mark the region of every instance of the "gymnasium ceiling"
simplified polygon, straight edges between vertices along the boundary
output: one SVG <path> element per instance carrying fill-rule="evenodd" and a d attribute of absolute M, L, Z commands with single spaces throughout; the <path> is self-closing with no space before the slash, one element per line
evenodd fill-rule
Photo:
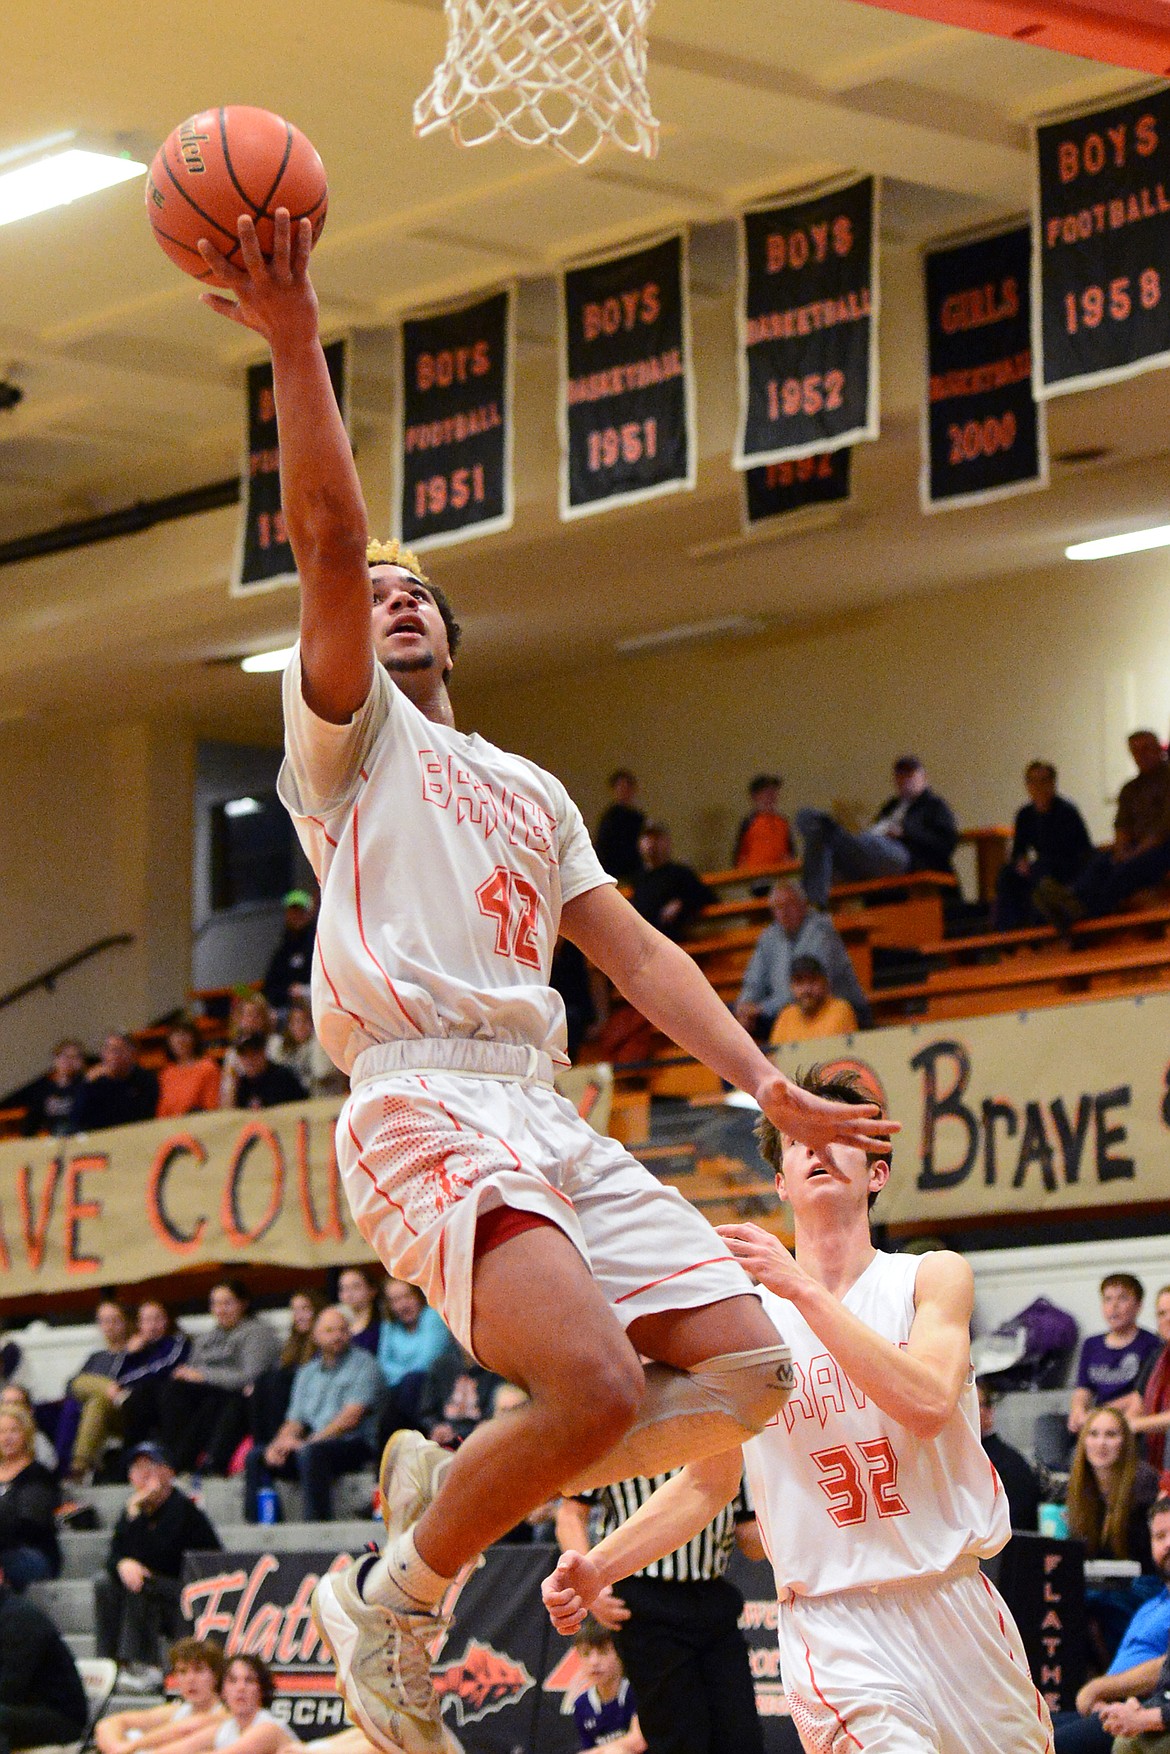
<path fill-rule="evenodd" d="M 516 521 L 512 532 L 445 552 L 440 567 L 471 627 L 464 669 L 473 682 L 566 664 L 622 638 L 740 610 L 782 624 L 908 592 L 1049 564 L 1070 537 L 1164 517 L 1170 407 L 1163 375 L 1055 402 L 1050 417 L 1052 488 L 994 507 L 924 519 L 916 507 L 922 348 L 919 254 L 923 244 L 1028 210 L 1030 121 L 1050 111 L 1135 90 L 1145 75 L 844 0 L 659 0 L 651 24 L 651 94 L 664 130 L 656 162 L 608 151 L 586 169 L 503 144 L 471 152 L 410 135 L 410 107 L 442 52 L 441 0 L 206 0 L 198 9 L 58 0 L 48 34 L 44 0 L 9 0 L 0 19 L 0 152 L 68 127 L 151 149 L 178 119 L 212 102 L 257 102 L 291 116 L 318 145 L 331 177 L 331 215 L 313 264 L 327 331 L 355 335 L 354 434 L 376 529 L 387 527 L 395 321 L 404 313 L 515 277 L 520 281 Z M 149 238 L 140 181 L 0 230 L 0 375 L 20 385 L 25 399 L 0 417 L 0 542 L 223 479 L 239 469 L 242 367 L 258 355 L 243 332 L 211 316 Z M 849 169 L 882 177 L 881 440 L 855 452 L 855 502 L 833 527 L 761 542 L 741 540 L 738 485 L 728 461 L 734 421 L 734 216 L 741 206 Z M 276 726 L 276 684 L 208 661 L 282 642 L 295 626 L 293 592 L 233 603 L 227 595 L 234 513 L 173 525 L 181 576 L 144 580 L 130 550 L 149 536 L 0 570 L 0 720 L 58 711 L 82 662 L 109 711 L 178 711 L 208 733 L 259 736 Z M 556 519 L 554 272 L 573 256 L 683 225 L 690 229 L 701 465 L 697 491 L 565 528 Z"/>

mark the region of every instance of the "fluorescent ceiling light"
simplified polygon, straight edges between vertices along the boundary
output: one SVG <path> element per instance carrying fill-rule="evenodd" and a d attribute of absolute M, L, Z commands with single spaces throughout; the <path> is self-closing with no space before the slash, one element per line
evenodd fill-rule
<path fill-rule="evenodd" d="M 230 819 L 251 816 L 262 812 L 263 806 L 258 800 L 250 796 L 245 796 L 226 801 L 223 806 L 224 815 Z"/>
<path fill-rule="evenodd" d="M 1066 548 L 1065 555 L 1069 560 L 1090 560 L 1106 558 L 1153 549 L 1170 545 L 1170 525 L 1164 525 L 1075 544 Z"/>
<path fill-rule="evenodd" d="M 76 145 L 76 134 L 68 133 L 48 137 L 27 147 L 0 154 L 0 226 L 64 204 L 144 174 L 147 167 L 126 152 L 103 151 Z"/>
<path fill-rule="evenodd" d="M 296 649 L 295 645 L 283 648 L 254 654 L 241 659 L 241 669 L 249 673 L 259 673 L 283 671 Z"/>

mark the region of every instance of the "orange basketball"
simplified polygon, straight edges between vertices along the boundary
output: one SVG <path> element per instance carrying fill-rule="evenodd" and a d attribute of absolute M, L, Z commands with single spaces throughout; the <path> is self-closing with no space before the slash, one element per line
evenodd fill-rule
<path fill-rule="evenodd" d="M 196 279 L 212 284 L 221 284 L 197 251 L 198 239 L 207 237 L 233 264 L 241 261 L 236 221 L 243 212 L 253 216 L 262 252 L 272 252 L 275 209 L 286 206 L 293 221 L 310 218 L 314 245 L 325 223 L 328 195 L 326 176 L 320 157 L 302 132 L 271 112 L 253 106 L 226 106 L 197 113 L 174 130 L 155 156 L 146 185 L 146 208 L 157 242 L 174 263 Z"/>

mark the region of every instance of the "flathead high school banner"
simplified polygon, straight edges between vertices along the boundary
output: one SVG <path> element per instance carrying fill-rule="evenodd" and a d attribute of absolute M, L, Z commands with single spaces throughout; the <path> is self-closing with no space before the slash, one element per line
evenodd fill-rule
<path fill-rule="evenodd" d="M 1042 398 L 1114 381 L 1170 363 L 1170 92 L 1163 90 L 1147 98 L 1037 128 L 1035 183 L 1036 290 L 1035 301 L 1036 395 Z"/>
<path fill-rule="evenodd" d="M 402 323 L 402 418 L 397 431 L 396 466 L 399 535 L 409 546 L 424 549 L 508 528 L 513 516 L 512 441 L 513 288 L 508 288 L 492 296 L 448 311 Z"/>
<path fill-rule="evenodd" d="M 1047 456 L 1043 407 L 1035 402 L 1032 384 L 1030 289 L 1031 234 L 1025 225 L 997 235 L 928 253 L 924 263 L 928 350 L 920 499 L 926 512 L 983 502 L 1047 485 Z"/>
<path fill-rule="evenodd" d="M 694 486 L 696 465 L 685 237 L 676 235 L 626 254 L 594 260 L 565 272 L 560 309 L 560 510 L 566 520 Z"/>
<path fill-rule="evenodd" d="M 839 448 L 878 436 L 877 316 L 878 294 L 876 266 L 877 184 L 867 178 L 778 207 L 747 212 L 741 220 L 739 329 L 740 424 L 733 463 L 740 469 Z"/>
<path fill-rule="evenodd" d="M 271 360 L 249 367 L 246 376 L 246 432 L 241 516 L 231 590 L 235 596 L 296 582 L 297 572 L 281 503 L 279 446 Z M 324 350 L 333 389 L 344 419 L 348 408 L 347 348 L 343 339 L 327 345 Z"/>

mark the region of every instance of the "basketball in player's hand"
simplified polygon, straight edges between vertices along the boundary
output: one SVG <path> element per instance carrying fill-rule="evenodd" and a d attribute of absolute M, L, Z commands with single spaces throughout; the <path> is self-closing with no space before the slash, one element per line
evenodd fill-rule
<path fill-rule="evenodd" d="M 174 129 L 155 156 L 146 185 L 146 208 L 156 239 L 173 262 L 196 279 L 212 285 L 221 283 L 196 249 L 199 238 L 207 238 L 233 265 L 241 265 L 237 220 L 245 212 L 254 219 L 261 252 L 270 254 L 273 243 L 273 218 L 278 207 L 287 207 L 293 223 L 308 217 L 315 245 L 325 222 L 328 194 L 324 164 L 301 130 L 267 110 L 250 106 L 227 106 L 200 112 Z"/>

